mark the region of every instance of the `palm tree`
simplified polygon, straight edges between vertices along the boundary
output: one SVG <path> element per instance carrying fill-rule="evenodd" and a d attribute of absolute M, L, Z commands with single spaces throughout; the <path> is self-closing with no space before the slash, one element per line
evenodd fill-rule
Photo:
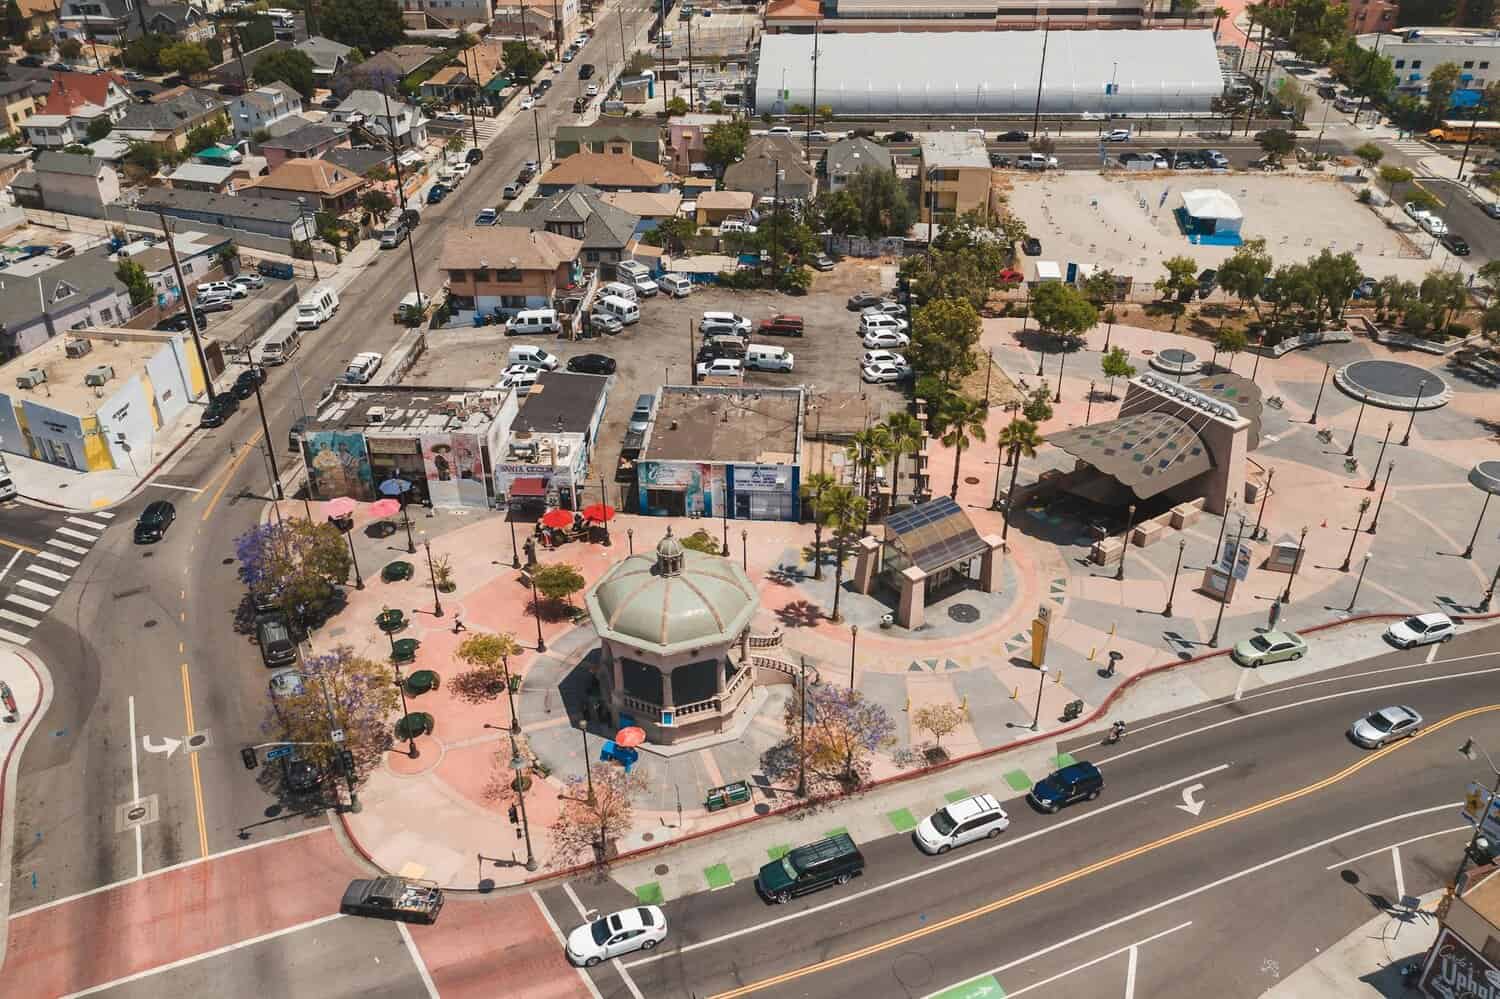
<path fill-rule="evenodd" d="M 1044 438 L 1038 434 L 1036 424 L 1024 419 L 1017 419 L 1001 430 L 999 437 L 1001 446 L 1010 452 L 1012 459 L 1012 472 L 1004 512 L 1004 524 L 1002 534 L 1002 541 L 1008 536 L 1014 492 L 1019 468 L 1020 457 L 1035 457 L 1036 448 L 1044 442 Z"/>
<path fill-rule="evenodd" d="M 817 522 L 833 530 L 836 550 L 836 572 L 834 601 L 830 621 L 839 622 L 839 609 L 847 541 L 848 536 L 867 516 L 867 504 L 852 487 L 834 484 L 823 492 L 822 502 L 817 511 Z"/>
<path fill-rule="evenodd" d="M 801 492 L 802 498 L 813 507 L 814 539 L 814 580 L 822 580 L 821 553 L 824 497 L 839 484 L 833 476 L 822 473 L 812 473 L 802 481 Z"/>
<path fill-rule="evenodd" d="M 956 498 L 962 451 L 972 442 L 986 440 L 985 424 L 988 408 L 983 402 L 956 393 L 946 399 L 936 415 L 936 422 L 944 445 L 955 448 L 955 465 L 950 497 Z"/>
<path fill-rule="evenodd" d="M 1216 40 L 1218 38 L 1220 26 L 1223 19 L 1228 16 L 1230 12 L 1224 6 L 1216 6 L 1213 12 L 1215 19 L 1213 33 Z"/>
<path fill-rule="evenodd" d="M 902 456 L 908 454 L 916 455 L 921 446 L 924 435 L 921 423 L 912 413 L 903 410 L 894 412 L 887 417 L 883 425 L 889 437 L 891 454 L 894 459 L 892 490 L 892 505 L 894 506 L 899 478 L 899 466 Z"/>
<path fill-rule="evenodd" d="M 855 433 L 850 444 L 846 448 L 846 456 L 857 464 L 861 473 L 861 495 L 866 499 L 867 515 L 871 500 L 874 468 L 890 459 L 891 443 L 889 432 L 883 424 L 875 424 Z M 863 526 L 867 529 L 867 521 Z"/>

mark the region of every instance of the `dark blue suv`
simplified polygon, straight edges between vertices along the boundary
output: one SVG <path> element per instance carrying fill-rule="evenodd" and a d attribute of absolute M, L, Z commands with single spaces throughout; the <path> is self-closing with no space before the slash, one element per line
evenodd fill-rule
<path fill-rule="evenodd" d="M 1079 800 L 1092 800 L 1098 797 L 1104 785 L 1102 775 L 1096 766 L 1083 760 L 1053 772 L 1035 784 L 1028 795 L 1029 800 L 1039 808 L 1053 814 L 1065 806 Z"/>

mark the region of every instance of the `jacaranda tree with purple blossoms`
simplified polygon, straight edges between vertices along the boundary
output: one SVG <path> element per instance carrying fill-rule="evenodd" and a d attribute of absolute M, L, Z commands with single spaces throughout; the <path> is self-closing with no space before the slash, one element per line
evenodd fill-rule
<path fill-rule="evenodd" d="M 882 706 L 866 699 L 858 690 L 819 684 L 806 690 L 806 726 L 805 745 L 802 740 L 803 693 L 795 688 L 785 709 L 786 738 L 762 754 L 762 767 L 770 779 L 781 785 L 795 785 L 799 774 L 799 761 L 805 761 L 806 780 L 812 788 L 852 790 L 869 781 L 875 752 L 895 744 L 895 724 Z"/>
<path fill-rule="evenodd" d="M 269 740 L 299 743 L 298 756 L 315 761 L 328 773 L 338 773 L 335 761 L 336 746 L 329 737 L 332 727 L 344 730 L 343 746 L 354 755 L 356 781 L 362 780 L 380 761 L 393 742 L 392 715 L 398 710 L 399 698 L 390 666 L 357 656 L 349 646 L 337 646 L 333 651 L 305 659 L 299 671 L 304 674 L 299 692 L 273 696 L 262 727 Z"/>
<path fill-rule="evenodd" d="M 332 523 L 311 523 L 303 518 L 258 525 L 238 537 L 235 544 L 240 577 L 253 592 L 270 596 L 295 620 L 297 605 L 315 606 L 326 601 L 333 595 L 334 587 L 347 579 L 351 564 L 346 542 Z"/>

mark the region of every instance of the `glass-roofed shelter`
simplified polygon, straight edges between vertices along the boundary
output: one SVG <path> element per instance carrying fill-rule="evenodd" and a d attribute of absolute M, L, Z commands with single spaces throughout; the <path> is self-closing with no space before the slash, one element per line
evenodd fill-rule
<path fill-rule="evenodd" d="M 906 628 L 922 627 L 927 603 L 958 588 L 973 587 L 991 594 L 999 589 L 1001 539 L 997 536 L 980 536 L 968 516 L 952 498 L 940 497 L 893 514 L 884 521 L 884 541 L 867 538 L 861 542 L 854 582 L 859 591 L 868 595 L 877 583 L 888 586 L 900 595 L 895 622 Z"/>

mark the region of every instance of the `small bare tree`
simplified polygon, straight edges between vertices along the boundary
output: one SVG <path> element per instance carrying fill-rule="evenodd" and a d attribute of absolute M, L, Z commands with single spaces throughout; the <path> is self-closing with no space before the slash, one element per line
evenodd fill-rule
<path fill-rule="evenodd" d="M 574 776 L 567 779 L 567 791 L 558 797 L 562 807 L 551 828 L 554 852 L 549 864 L 554 867 L 565 867 L 591 858 L 600 866 L 605 866 L 616 842 L 629 831 L 633 818 L 632 795 L 645 789 L 646 783 L 641 773 L 629 774 L 619 765 L 595 763 L 591 767 L 593 798 L 589 797 L 590 785 L 584 776 Z"/>
<path fill-rule="evenodd" d="M 967 712 L 962 706 L 950 703 L 938 703 L 923 706 L 913 713 L 913 723 L 917 729 L 933 736 L 935 750 L 942 754 L 941 739 L 957 730 L 967 718 Z"/>
<path fill-rule="evenodd" d="M 508 657 L 521 654 L 521 647 L 510 634 L 476 633 L 467 638 L 456 650 L 456 658 L 470 667 L 454 677 L 453 688 L 460 698 L 470 703 L 481 703 L 498 697 L 505 692 L 509 681 Z"/>

